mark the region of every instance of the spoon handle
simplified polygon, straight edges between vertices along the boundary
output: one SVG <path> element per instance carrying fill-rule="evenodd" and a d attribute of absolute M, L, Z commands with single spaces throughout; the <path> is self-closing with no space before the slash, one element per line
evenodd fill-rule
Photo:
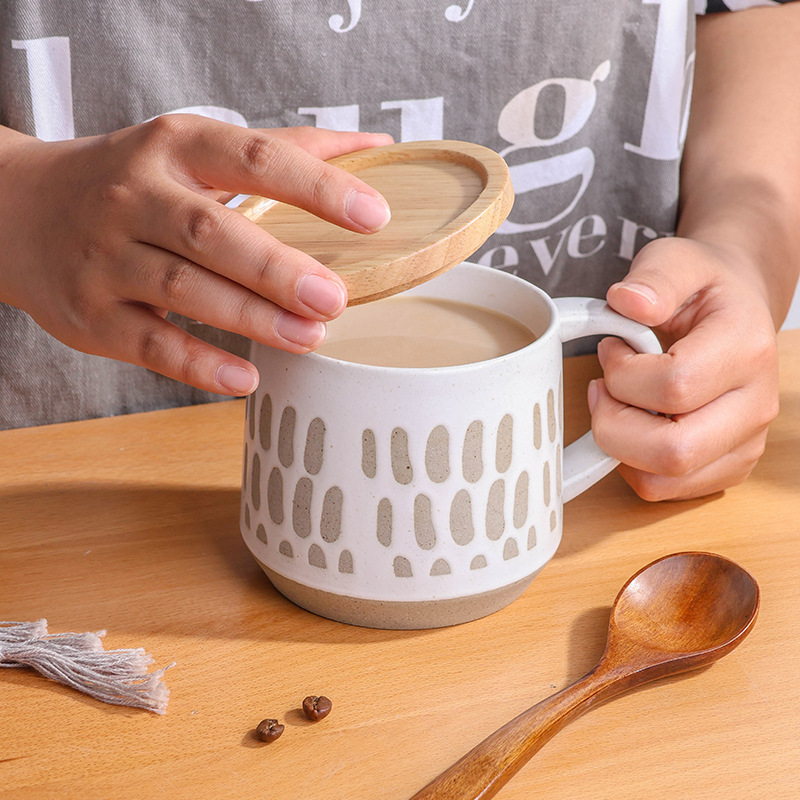
<path fill-rule="evenodd" d="M 413 796 L 412 800 L 487 800 L 495 795 L 531 757 L 559 731 L 593 705 L 627 688 L 626 681 L 618 682 L 620 676 L 604 669 L 602 662 L 593 671 L 569 686 L 525 711 L 493 733 Z"/>

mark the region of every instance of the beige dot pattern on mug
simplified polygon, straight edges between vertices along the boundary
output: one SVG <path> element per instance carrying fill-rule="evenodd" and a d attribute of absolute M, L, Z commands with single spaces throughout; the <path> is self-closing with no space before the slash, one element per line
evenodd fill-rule
<path fill-rule="evenodd" d="M 296 537 L 294 544 L 287 538 L 278 536 L 273 545 L 264 525 L 259 522 L 255 536 L 263 545 L 276 547 L 285 558 L 294 559 L 300 542 L 308 542 L 303 551 L 310 566 L 328 570 L 331 563 L 342 574 L 355 574 L 358 566 L 352 549 L 339 547 L 347 498 L 339 485 L 317 486 L 325 458 L 326 424 L 319 415 L 302 426 L 292 405 L 281 410 L 277 431 L 273 430 L 275 411 L 270 394 L 266 394 L 257 409 L 251 397 L 246 404 L 248 438 L 244 448 L 243 479 L 244 525 L 251 529 L 251 509 L 260 512 L 263 488 L 270 521 L 278 528 L 283 528 L 290 504 L 291 531 Z M 513 475 L 515 437 L 513 416 L 505 413 L 489 433 L 493 440 L 495 480 L 490 485 L 483 509 L 477 509 L 470 489 L 459 485 L 449 502 L 446 530 L 437 531 L 435 510 L 430 495 L 418 491 L 409 496 L 414 537 L 398 539 L 395 523 L 397 498 L 382 497 L 377 501 L 374 515 L 376 540 L 384 547 L 401 549 L 392 559 L 392 574 L 398 578 L 411 577 L 420 553 L 403 555 L 402 550 L 412 545 L 418 550 L 433 553 L 426 572 L 432 577 L 453 574 L 453 563 L 433 552 L 441 536 L 446 534 L 456 545 L 473 548 L 482 535 L 487 543 L 486 551 L 469 556 L 469 570 L 485 568 L 496 549 L 489 544 L 500 543 L 499 556 L 506 561 L 519 557 L 519 541 L 513 530 L 524 530 L 536 495 L 549 508 L 562 493 L 562 449 L 559 443 L 553 465 L 548 459 L 542 467 L 540 491 L 532 492 L 533 482 L 526 468 Z M 439 486 L 459 477 L 451 468 L 460 463 L 460 475 L 469 484 L 477 484 L 485 474 L 484 451 L 487 429 L 484 420 L 474 420 L 461 432 L 451 430 L 445 422 L 434 426 L 426 437 L 421 474 Z M 366 479 L 374 479 L 382 469 L 381 458 L 388 456 L 387 466 L 397 486 L 408 487 L 415 479 L 409 431 L 396 425 L 384 443 L 371 427 L 361 433 L 361 470 Z M 561 424 L 562 386 L 557 395 L 549 389 L 543 403 L 535 402 L 531 411 L 533 446 L 541 450 L 545 436 L 554 444 Z M 299 443 L 304 474 L 285 486 Z M 528 551 L 537 547 L 536 526 L 529 525 L 523 540 Z M 321 509 L 313 519 L 313 497 L 322 492 Z M 547 517 L 551 531 L 559 522 L 554 506 Z M 510 514 L 506 518 L 507 492 L 512 492 Z M 270 473 L 264 488 L 264 461 Z M 461 443 L 460 452 L 452 453 L 455 443 Z M 481 526 L 476 525 L 476 513 L 483 517 Z M 272 453 L 273 440 L 278 444 Z"/>

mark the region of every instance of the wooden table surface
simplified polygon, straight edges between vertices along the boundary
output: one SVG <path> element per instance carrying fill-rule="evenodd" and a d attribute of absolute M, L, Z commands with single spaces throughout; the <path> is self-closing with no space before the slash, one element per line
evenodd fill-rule
<path fill-rule="evenodd" d="M 567 506 L 561 550 L 518 601 L 488 618 L 448 629 L 403 632 L 362 629 L 320 619 L 281 598 L 249 555 L 238 533 L 242 401 L 0 433 L 0 620 L 48 619 L 51 632 L 107 630 L 106 648 L 144 647 L 160 665 L 177 662 L 166 675 L 172 698 L 166 716 L 100 703 L 25 670 L 0 669 L 0 798 L 328 798 L 404 800 L 504 721 L 587 672 L 602 652 L 611 602 L 626 579 L 647 562 L 677 550 L 705 550 L 723 554 L 750 570 L 762 587 L 762 608 L 755 630 L 735 652 L 705 671 L 648 685 L 588 713 L 559 734 L 500 792 L 503 799 L 797 798 L 800 772 L 800 331 L 781 333 L 782 412 L 771 428 L 767 452 L 746 484 L 705 500 L 652 504 L 637 499 L 615 472 Z M 570 438 L 586 424 L 585 385 L 599 371 L 594 358 L 568 361 L 565 401 Z M 333 712 L 318 724 L 306 721 L 298 707 L 309 693 L 332 698 Z M 287 726 L 281 739 L 267 746 L 254 739 L 253 728 L 263 717 L 279 717 Z"/>

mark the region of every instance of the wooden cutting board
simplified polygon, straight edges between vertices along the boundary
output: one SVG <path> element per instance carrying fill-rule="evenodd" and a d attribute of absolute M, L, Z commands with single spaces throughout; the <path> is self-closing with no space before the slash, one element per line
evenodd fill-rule
<path fill-rule="evenodd" d="M 333 159 L 329 162 L 343 168 L 382 193 L 390 206 L 393 217 L 386 227 L 376 234 L 357 234 L 322 220 L 301 209 L 253 195 L 240 205 L 238 210 L 282 242 L 309 254 L 340 275 L 348 288 L 349 305 L 356 305 L 398 293 L 440 274 L 473 254 L 507 217 L 513 203 L 513 191 L 507 165 L 497 153 L 480 145 L 455 141 L 430 141 L 398 144 L 364 150 Z"/>

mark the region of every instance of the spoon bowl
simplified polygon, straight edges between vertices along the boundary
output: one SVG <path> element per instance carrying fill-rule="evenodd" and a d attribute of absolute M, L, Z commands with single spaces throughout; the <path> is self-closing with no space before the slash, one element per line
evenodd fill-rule
<path fill-rule="evenodd" d="M 490 736 L 418 792 L 411 800 L 489 800 L 559 730 L 590 708 L 635 687 L 666 676 L 708 666 L 734 649 L 753 628 L 759 608 L 759 588 L 752 576 L 734 562 L 712 553 L 682 552 L 654 561 L 629 579 L 618 594 L 611 611 L 606 650 L 595 668 L 581 679 L 519 715 Z"/>
<path fill-rule="evenodd" d="M 645 648 L 671 653 L 713 654 L 712 661 L 724 654 L 716 652 L 721 648 L 733 649 L 749 630 L 755 621 L 759 602 L 759 591 L 755 580 L 743 569 L 727 559 L 707 553 L 690 552 L 675 554 L 654 562 L 633 576 L 621 590 L 614 604 L 610 626 L 620 635 Z"/>

